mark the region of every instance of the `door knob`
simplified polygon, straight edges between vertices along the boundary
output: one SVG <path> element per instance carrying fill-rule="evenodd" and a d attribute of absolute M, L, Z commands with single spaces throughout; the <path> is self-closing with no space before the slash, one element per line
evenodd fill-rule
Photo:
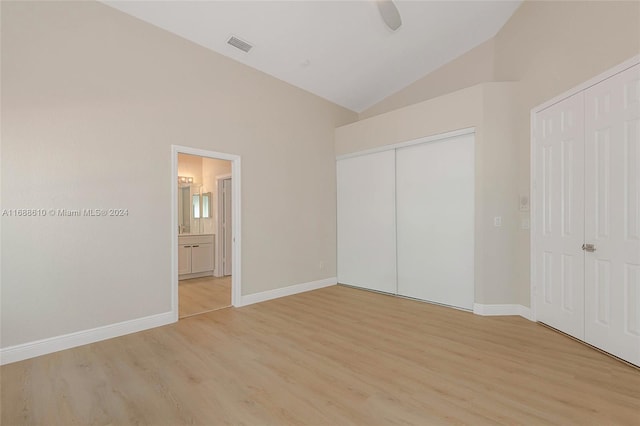
<path fill-rule="evenodd" d="M 593 244 L 583 244 L 582 246 L 582 250 L 589 252 L 595 252 L 596 250 L 595 245 Z"/>

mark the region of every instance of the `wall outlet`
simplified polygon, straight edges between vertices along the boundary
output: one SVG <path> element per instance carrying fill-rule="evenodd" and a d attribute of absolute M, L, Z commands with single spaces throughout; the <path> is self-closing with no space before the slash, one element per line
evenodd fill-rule
<path fill-rule="evenodd" d="M 530 221 L 529 217 L 527 217 L 521 219 L 521 229 L 527 230 L 530 229 Z"/>
<path fill-rule="evenodd" d="M 320 261 L 318 265 L 318 268 L 321 272 L 324 268 L 324 262 L 322 261 Z"/>
<path fill-rule="evenodd" d="M 501 227 L 502 223 L 502 218 L 501 216 L 497 216 L 495 217 L 494 218 L 494 227 Z"/>

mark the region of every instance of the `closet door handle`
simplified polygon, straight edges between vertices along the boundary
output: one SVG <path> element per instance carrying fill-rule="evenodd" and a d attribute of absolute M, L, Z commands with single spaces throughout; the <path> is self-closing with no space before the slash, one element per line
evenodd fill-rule
<path fill-rule="evenodd" d="M 596 250 L 595 245 L 593 244 L 583 244 L 582 246 L 582 250 L 589 252 L 595 252 Z"/>
<path fill-rule="evenodd" d="M 194 245 L 190 247 L 196 248 L 200 246 L 198 245 Z"/>

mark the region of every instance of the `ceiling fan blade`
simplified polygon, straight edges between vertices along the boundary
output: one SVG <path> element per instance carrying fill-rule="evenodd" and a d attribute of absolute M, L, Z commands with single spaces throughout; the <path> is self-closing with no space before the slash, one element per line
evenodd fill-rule
<path fill-rule="evenodd" d="M 377 5 L 381 16 L 386 25 L 393 31 L 397 30 L 402 24 L 402 20 L 398 10 L 396 6 L 392 0 L 377 0 Z"/>

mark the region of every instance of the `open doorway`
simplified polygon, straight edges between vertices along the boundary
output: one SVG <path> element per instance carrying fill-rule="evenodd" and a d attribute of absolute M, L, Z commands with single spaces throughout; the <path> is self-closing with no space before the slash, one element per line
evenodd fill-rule
<path fill-rule="evenodd" d="M 239 300 L 239 261 L 239 245 L 235 242 L 239 231 L 239 220 L 234 220 L 234 216 L 239 216 L 239 188 L 231 183 L 239 179 L 239 157 L 184 147 L 173 146 L 173 191 L 172 214 L 174 229 L 172 241 L 173 275 L 173 311 L 178 319 L 237 305 Z"/>

